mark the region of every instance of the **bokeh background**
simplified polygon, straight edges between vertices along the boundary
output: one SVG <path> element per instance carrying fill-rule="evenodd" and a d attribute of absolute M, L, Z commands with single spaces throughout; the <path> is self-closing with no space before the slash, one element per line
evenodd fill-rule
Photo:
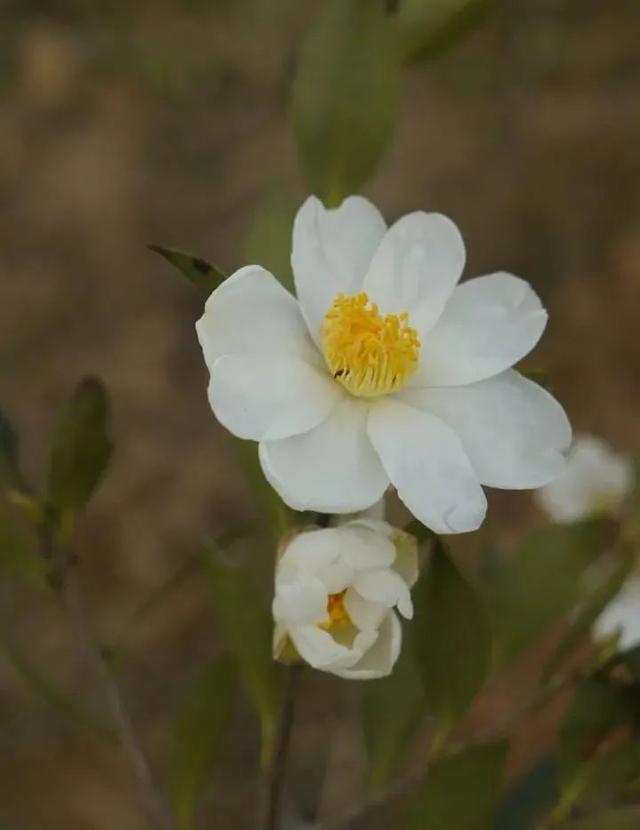
<path fill-rule="evenodd" d="M 261 235 L 270 209 L 287 212 L 307 195 L 298 172 L 288 116 L 289 93 L 300 42 L 319 3 L 299 0 L 3 0 L 0 9 L 0 405 L 20 428 L 24 465 L 34 481 L 41 480 L 49 428 L 80 376 L 99 374 L 112 394 L 116 449 L 113 465 L 79 530 L 83 582 L 102 643 L 126 642 L 121 685 L 146 746 L 161 771 L 171 723 L 182 695 L 219 644 L 206 583 L 189 563 L 204 539 L 248 521 L 254 512 L 230 442 L 207 408 L 205 371 L 193 329 L 202 301 L 170 266 L 145 247 L 147 243 L 176 244 L 230 271 L 243 264 L 258 220 Z M 640 5 L 629 0 L 503 0 L 467 36 L 404 74 L 402 110 L 391 151 L 367 190 L 389 219 L 418 208 L 446 212 L 460 225 L 468 247 L 468 276 L 506 268 L 530 280 L 552 312 L 546 337 L 527 365 L 546 370 L 576 429 L 599 433 L 623 451 L 640 448 Z M 0 826 L 15 830 L 142 830 L 145 826 L 125 762 L 114 749 L 43 701 L 16 665 L 16 654 L 98 714 L 101 700 L 54 602 L 6 568 L 0 579 Z M 359 799 L 361 749 L 349 691 L 339 682 L 319 677 L 302 705 L 298 743 L 302 749 L 332 733 L 331 761 L 324 794 L 329 816 Z M 250 805 L 257 797 L 257 728 L 248 709 L 241 706 L 217 781 L 202 810 L 202 828 L 252 828 Z M 487 535 L 506 541 L 540 521 L 527 494 L 493 494 L 488 525 L 478 536 L 454 541 L 454 549 L 469 557 Z M 514 681 L 488 696 L 483 712 L 509 704 L 527 684 L 527 664 Z M 141 602 L 176 572 L 177 584 L 148 613 L 138 615 Z M 545 740 L 544 724 L 532 723 L 521 736 L 521 758 Z"/>

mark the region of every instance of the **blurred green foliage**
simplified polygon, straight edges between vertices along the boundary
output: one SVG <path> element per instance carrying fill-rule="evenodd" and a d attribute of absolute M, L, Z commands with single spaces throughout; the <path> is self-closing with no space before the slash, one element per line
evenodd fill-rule
<path fill-rule="evenodd" d="M 362 696 L 362 725 L 368 761 L 368 779 L 371 790 L 378 791 L 388 784 L 406 759 L 407 752 L 415 742 L 426 713 L 424 693 L 415 655 L 413 628 L 410 623 L 403 625 L 403 648 L 391 676 L 382 679 L 369 681 L 365 685 Z"/>
<path fill-rule="evenodd" d="M 260 718 L 262 733 L 262 763 L 267 763 L 271 756 L 282 703 L 282 668 L 272 660 L 272 617 L 263 594 L 258 590 L 252 570 L 232 559 L 229 552 L 224 553 L 211 546 L 205 553 L 205 564 L 214 600 L 216 614 L 231 656 L 236 662 L 246 690 Z"/>
<path fill-rule="evenodd" d="M 507 752 L 506 744 L 499 742 L 469 748 L 449 757 L 434 760 L 401 825 L 404 830 L 480 830 L 486 830 L 491 826 L 503 776 Z"/>
<path fill-rule="evenodd" d="M 347 194 L 358 192 L 375 171 L 390 143 L 398 113 L 400 68 L 395 52 L 390 20 L 384 13 L 383 4 L 369 0 L 329 0 L 321 6 L 317 19 L 311 27 L 301 48 L 293 88 L 291 110 L 293 128 L 297 143 L 300 164 L 308 190 L 317 195 L 329 206 L 338 205 Z"/>
<path fill-rule="evenodd" d="M 171 754 L 170 782 L 176 813 L 181 830 L 189 830 L 193 825 L 198 797 L 211 785 L 215 766 L 224 747 L 224 738 L 230 723 L 237 687 L 237 676 L 234 663 L 229 657 L 223 656 L 212 661 L 200 674 L 183 701 L 174 729 Z"/>
<path fill-rule="evenodd" d="M 489 665 L 491 640 L 485 607 L 479 593 L 459 570 L 442 541 L 438 539 L 433 546 L 431 557 L 414 589 L 415 605 L 415 646 L 422 678 L 427 712 L 448 724 L 454 722 L 465 713 L 483 682 Z"/>

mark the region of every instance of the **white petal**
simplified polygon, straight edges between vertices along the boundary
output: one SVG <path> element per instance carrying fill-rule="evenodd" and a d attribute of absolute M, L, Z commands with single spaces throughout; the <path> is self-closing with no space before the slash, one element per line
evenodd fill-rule
<path fill-rule="evenodd" d="M 356 520 L 340 528 L 340 561 L 354 572 L 379 567 L 389 567 L 395 559 L 395 548 L 389 537 L 389 533 L 381 533 L 377 528 L 373 529 L 370 525 L 369 520 Z M 370 522 L 375 526 L 382 523 Z"/>
<path fill-rule="evenodd" d="M 509 368 L 531 351 L 542 335 L 548 316 L 535 292 L 527 282 L 507 273 L 496 273 L 491 275 L 473 279 L 459 285 L 453 293 L 434 329 L 423 339 L 418 369 L 409 381 L 411 386 L 450 386 L 471 383 L 493 376 Z"/>
<path fill-rule="evenodd" d="M 341 396 L 339 388 L 326 372 L 318 370 L 303 360 L 292 355 L 271 354 L 267 352 L 226 355 L 219 358 L 212 367 L 209 389 L 209 400 L 216 417 L 227 429 L 240 438 L 256 440 L 276 440 L 307 431 L 325 420 Z"/>
<path fill-rule="evenodd" d="M 338 669 L 333 672 L 337 675 L 347 679 L 364 680 L 377 678 L 386 676 L 390 674 L 399 655 L 402 641 L 402 631 L 400 623 L 395 613 L 391 610 L 383 621 L 380 628 L 378 637 L 375 643 L 356 664 L 349 668 Z"/>
<path fill-rule="evenodd" d="M 354 577 L 354 571 L 339 561 L 318 572 L 318 577 L 325 586 L 329 594 L 337 594 L 344 590 L 350 585 Z"/>
<path fill-rule="evenodd" d="M 404 617 L 409 619 L 413 617 L 413 608 L 409 590 L 406 583 L 396 571 L 388 569 L 373 569 L 357 574 L 354 581 L 354 589 L 366 600 L 383 604 L 388 608 L 397 606 Z"/>
<path fill-rule="evenodd" d="M 441 214 L 416 212 L 400 218 L 388 231 L 375 254 L 363 284 L 363 290 L 367 292 L 370 300 L 378 304 L 383 314 L 409 312 L 409 323 L 422 335 L 435 324 L 462 273 L 465 260 L 464 244 L 459 231 L 453 222 Z"/>
<path fill-rule="evenodd" d="M 556 521 L 563 522 L 574 521 L 595 512 L 617 512 L 633 488 L 633 467 L 629 458 L 615 452 L 604 442 L 595 436 L 578 435 L 570 452 L 566 465 L 559 476 L 535 494 L 542 508 Z"/>
<path fill-rule="evenodd" d="M 335 528 L 325 528 L 306 531 L 295 536 L 287 546 L 278 563 L 280 567 L 291 566 L 308 573 L 315 574 L 337 562 L 340 555 L 340 538 Z"/>
<path fill-rule="evenodd" d="M 209 370 L 218 358 L 226 354 L 278 352 L 304 359 L 322 366 L 324 360 L 311 341 L 297 302 L 268 271 L 258 266 L 248 266 L 239 270 L 223 282 L 208 298 L 203 315 L 196 324 L 196 330 Z"/>
<path fill-rule="evenodd" d="M 480 482 L 491 487 L 515 489 L 539 487 L 553 479 L 563 469 L 565 462 L 564 453 L 571 443 L 571 429 L 567 416 L 558 402 L 545 390 L 512 369 L 497 376 L 474 384 L 459 387 L 407 390 L 401 394 L 402 400 L 433 414 L 452 427 L 461 441 Z"/>
<path fill-rule="evenodd" d="M 321 425 L 306 433 L 279 441 L 260 443 L 260 459 L 265 476 L 287 504 L 296 510 L 314 510 L 329 513 L 351 512 L 364 509 L 380 499 L 388 485 L 388 479 L 366 433 L 367 404 L 345 396 Z"/>
<path fill-rule="evenodd" d="M 318 578 L 293 569 L 284 567 L 278 569 L 273 606 L 273 615 L 275 620 L 296 624 L 301 623 L 318 624 L 326 620 L 328 595 L 326 588 Z"/>
<path fill-rule="evenodd" d="M 324 670 L 330 670 L 337 665 L 352 664 L 359 659 L 359 655 L 354 653 L 351 649 L 337 642 L 330 633 L 316 626 L 310 625 L 293 625 L 289 630 L 290 637 L 301 657 L 314 668 Z"/>
<path fill-rule="evenodd" d="M 412 535 L 399 530 L 395 530 L 392 540 L 396 549 L 396 557 L 393 563 L 393 569 L 400 575 L 410 589 L 416 582 L 419 575 L 418 547 L 416 538 Z"/>
<path fill-rule="evenodd" d="M 468 458 L 459 439 L 451 428 L 434 416 L 410 407 L 398 400 L 388 398 L 378 402 L 371 410 L 368 425 L 370 437 L 400 498 L 414 515 L 424 524 L 438 533 L 456 533 L 474 530 L 480 526 L 486 513 L 486 499 Z"/>
<path fill-rule="evenodd" d="M 388 612 L 388 607 L 381 603 L 369 601 L 365 599 L 352 587 L 347 590 L 344 599 L 344 606 L 354 625 L 361 630 L 378 630 L 382 620 Z"/>
<path fill-rule="evenodd" d="M 359 291 L 365 274 L 375 251 L 386 230 L 385 222 L 376 207 L 363 197 L 355 196 L 347 198 L 338 208 L 327 210 L 317 198 L 312 196 L 308 198 L 298 212 L 294 223 L 293 236 L 292 263 L 297 295 L 310 332 L 316 343 L 320 344 L 320 330 L 324 316 L 338 293 L 352 294 Z"/>

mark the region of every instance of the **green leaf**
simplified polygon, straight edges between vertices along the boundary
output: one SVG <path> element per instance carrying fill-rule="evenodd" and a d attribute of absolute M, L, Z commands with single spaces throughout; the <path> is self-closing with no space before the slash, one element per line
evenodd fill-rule
<path fill-rule="evenodd" d="M 105 471 L 113 450 L 110 435 L 110 407 L 107 393 L 101 382 L 94 378 L 85 378 L 77 387 L 71 399 L 58 418 L 52 436 L 50 455 L 48 487 L 48 501 L 53 507 L 61 509 L 79 509 L 87 503 Z"/>
<path fill-rule="evenodd" d="M 584 589 L 582 577 L 586 569 L 603 549 L 609 525 L 601 520 L 591 520 L 570 525 L 549 527 L 533 534 L 525 541 L 497 576 L 489 591 L 488 606 L 490 610 L 496 639 L 497 660 L 504 662 L 521 652 L 540 638 L 578 603 Z"/>
<path fill-rule="evenodd" d="M 367 750 L 369 786 L 376 792 L 387 785 L 402 763 L 417 734 L 417 728 L 425 713 L 424 695 L 413 649 L 408 641 L 412 634 L 412 628 L 405 624 L 402 651 L 391 675 L 383 679 L 370 681 L 364 684 L 362 700 L 362 720 L 365 744 Z"/>
<path fill-rule="evenodd" d="M 402 827 L 406 830 L 485 830 L 491 826 L 495 811 L 506 759 L 507 744 L 501 742 L 469 748 L 457 754 L 432 763 L 425 777 L 424 782 L 409 809 Z"/>
<path fill-rule="evenodd" d="M 182 705 L 173 736 L 171 755 L 171 790 L 178 820 L 181 830 L 189 830 L 193 825 L 194 814 L 198 798 L 210 782 L 214 769 L 222 748 L 223 741 L 232 711 L 237 683 L 236 670 L 233 661 L 226 657 L 221 657 L 210 663 L 189 691 Z"/>
<path fill-rule="evenodd" d="M 303 43 L 293 88 L 292 117 L 301 167 L 309 189 L 330 205 L 336 205 L 347 195 L 358 191 L 375 171 L 391 141 L 399 101 L 399 66 L 389 17 L 384 14 L 383 3 L 370 0 L 327 0 Z"/>
<path fill-rule="evenodd" d="M 637 725 L 640 721 L 640 697 L 636 689 L 629 685 L 619 683 L 612 678 L 600 673 L 584 680 L 578 687 L 566 714 L 559 735 L 559 749 L 563 775 L 567 779 L 573 776 L 577 768 L 594 757 L 601 745 L 614 733 L 622 727 Z"/>
<path fill-rule="evenodd" d="M 273 274 L 289 291 L 293 291 L 293 276 L 290 261 L 293 223 L 297 206 L 285 187 L 273 184 L 264 194 L 257 207 L 247 231 L 244 247 L 244 261 L 261 265 Z"/>
<path fill-rule="evenodd" d="M 588 817 L 566 822 L 555 826 L 560 830 L 636 830 L 640 825 L 640 807 L 636 806 L 609 809 L 599 813 L 595 816 Z"/>
<path fill-rule="evenodd" d="M 538 761 L 519 778 L 514 782 L 500 803 L 492 830 L 536 830 L 541 819 L 551 811 L 559 796 L 559 788 L 558 779 L 559 773 L 557 759 L 552 755 L 546 755 Z"/>
<path fill-rule="evenodd" d="M 602 752 L 597 755 L 587 764 L 581 777 L 583 782 L 579 799 L 579 803 L 610 803 L 613 797 L 623 794 L 627 789 L 637 782 L 640 775 L 640 743 L 636 739 Z"/>
<path fill-rule="evenodd" d="M 211 548 L 206 551 L 205 561 L 213 593 L 216 613 L 229 651 L 237 664 L 246 690 L 260 718 L 262 733 L 262 759 L 265 764 L 270 757 L 277 729 L 282 699 L 282 672 L 272 657 L 272 642 L 273 622 L 263 595 L 259 591 L 250 570 L 223 557 L 218 550 Z"/>
<path fill-rule="evenodd" d="M 476 591 L 460 572 L 442 542 L 438 539 L 428 566 L 414 589 L 416 654 L 422 677 L 428 712 L 446 722 L 452 722 L 464 714 L 484 680 L 488 666 L 491 646 L 490 633 L 483 604 Z"/>
<path fill-rule="evenodd" d="M 632 549 L 620 548 L 615 551 L 613 555 L 615 559 L 608 575 L 583 602 L 575 618 L 548 660 L 543 675 L 543 680 L 547 680 L 553 676 L 582 643 L 589 634 L 593 625 L 604 609 L 620 590 L 635 564 L 635 553 Z"/>
<path fill-rule="evenodd" d="M 176 248 L 150 244 L 146 247 L 159 254 L 178 269 L 201 293 L 204 297 L 208 297 L 226 278 L 225 274 L 218 268 L 200 257 L 194 255 Z"/>
<path fill-rule="evenodd" d="M 13 514 L 0 503 L 0 571 L 25 579 L 34 585 L 42 587 L 46 586 L 47 565 L 40 554 L 33 529 L 18 521 Z"/>
<path fill-rule="evenodd" d="M 410 63 L 432 59 L 454 46 L 465 36 L 483 22 L 488 14 L 497 4 L 497 0 L 401 0 L 398 13 L 393 18 L 400 53 L 404 61 Z"/>

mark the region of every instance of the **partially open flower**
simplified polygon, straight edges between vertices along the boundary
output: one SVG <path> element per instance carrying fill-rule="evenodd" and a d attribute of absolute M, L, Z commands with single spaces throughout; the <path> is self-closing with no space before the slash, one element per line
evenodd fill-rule
<path fill-rule="evenodd" d="M 266 477 L 287 504 L 296 509 L 345 514 L 360 511 L 377 501 L 391 483 L 412 514 L 439 534 L 477 530 L 485 517 L 487 502 L 481 485 L 515 489 L 540 487 L 557 476 L 572 434 L 564 411 L 548 392 L 510 368 L 534 347 L 546 326 L 547 314 L 530 285 L 511 274 L 499 272 L 458 284 L 465 262 L 465 246 L 456 225 L 442 214 L 417 212 L 404 216 L 388 229 L 378 210 L 363 197 L 349 197 L 336 209 L 328 210 L 313 196 L 300 208 L 294 224 L 292 258 L 297 300 L 259 265 L 244 267 L 224 282 L 210 297 L 196 328 L 211 375 L 209 398 L 214 414 L 235 436 L 260 442 L 260 459 Z"/>
<path fill-rule="evenodd" d="M 635 574 L 628 579 L 617 596 L 608 605 L 596 621 L 593 631 L 597 638 L 607 638 L 618 635 L 618 645 L 621 650 L 625 650 L 640 646 L 640 574 Z"/>
<path fill-rule="evenodd" d="M 601 439 L 590 435 L 578 435 L 575 440 L 564 469 L 553 481 L 536 492 L 536 498 L 540 506 L 555 522 L 573 522 L 597 513 L 617 514 L 633 488 L 633 467 L 630 459 L 616 452 Z"/>
<path fill-rule="evenodd" d="M 288 544 L 277 563 L 273 612 L 275 622 L 274 641 L 274 657 L 280 658 L 293 648 L 298 656 L 315 668 L 346 678 L 369 679 L 389 675 L 400 652 L 402 635 L 401 627 L 395 608 L 407 619 L 414 615 L 410 590 L 418 576 L 417 547 L 415 538 L 381 521 L 358 519 L 333 528 L 315 529 L 300 533 Z"/>

